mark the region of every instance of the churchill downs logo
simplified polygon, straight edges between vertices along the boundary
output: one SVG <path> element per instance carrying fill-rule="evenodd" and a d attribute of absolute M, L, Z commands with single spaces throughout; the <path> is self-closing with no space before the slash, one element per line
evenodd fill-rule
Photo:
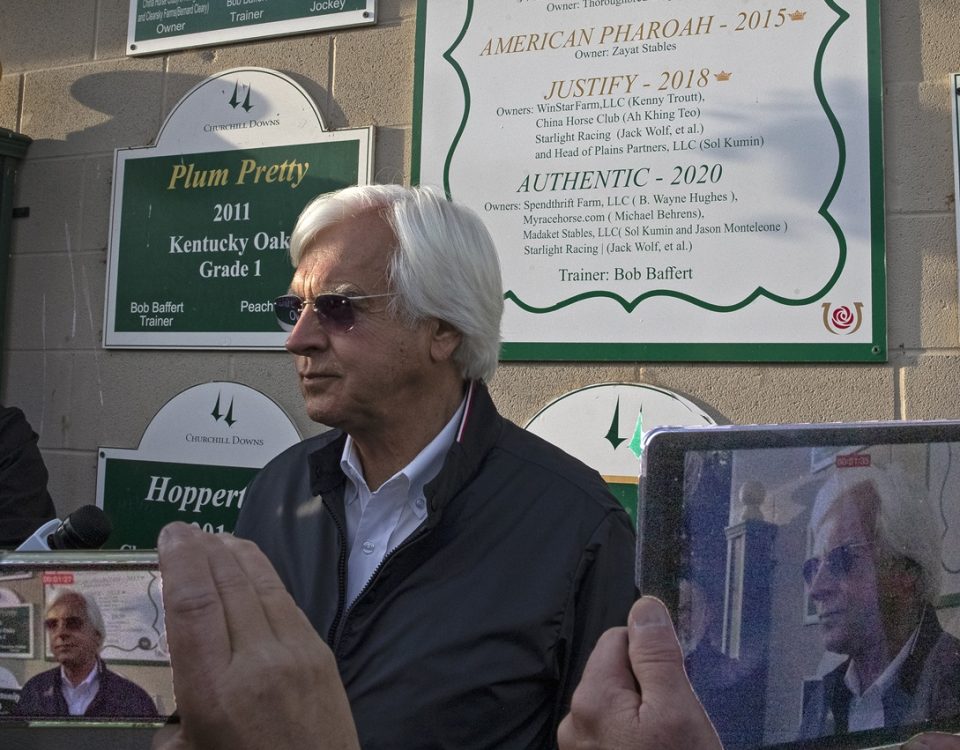
<path fill-rule="evenodd" d="M 233 397 L 231 397 L 229 406 L 225 414 L 222 412 L 221 403 L 221 395 L 219 392 L 211 415 L 215 421 L 219 421 L 222 417 L 229 427 L 232 427 L 237 421 L 234 417 L 234 402 Z"/>
<path fill-rule="evenodd" d="M 863 302 L 853 302 L 853 310 L 845 305 L 835 307 L 825 301 L 822 305 L 824 327 L 831 333 L 835 335 L 849 335 L 855 333 L 861 326 L 863 317 L 862 313 Z"/>
<path fill-rule="evenodd" d="M 240 105 L 247 113 L 255 107 L 250 102 L 251 89 L 249 85 L 245 86 L 246 90 L 245 96 L 241 102 L 239 95 L 241 90 L 239 81 L 236 81 L 233 93 L 228 103 L 234 110 Z"/>

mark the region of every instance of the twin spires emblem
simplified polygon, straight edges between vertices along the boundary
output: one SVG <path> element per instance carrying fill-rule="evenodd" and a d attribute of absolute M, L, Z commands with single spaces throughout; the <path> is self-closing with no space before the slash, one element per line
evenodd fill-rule
<path fill-rule="evenodd" d="M 238 421 L 233 417 L 234 406 L 234 402 L 232 397 L 229 406 L 225 414 L 221 412 L 221 394 L 218 392 L 217 400 L 211 413 L 216 422 L 222 418 L 227 425 L 231 427 Z"/>
<path fill-rule="evenodd" d="M 239 82 L 235 82 L 233 93 L 228 103 L 234 110 L 240 105 L 247 113 L 255 107 L 250 102 L 251 91 L 249 86 L 246 86 L 246 93 L 242 102 L 240 101 L 239 94 L 240 93 Z"/>

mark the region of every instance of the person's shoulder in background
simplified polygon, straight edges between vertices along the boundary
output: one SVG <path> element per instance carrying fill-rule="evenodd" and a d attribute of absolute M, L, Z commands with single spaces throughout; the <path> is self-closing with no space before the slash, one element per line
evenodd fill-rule
<path fill-rule="evenodd" d="M 19 408 L 0 406 L 0 548 L 14 548 L 24 541 L 42 524 L 55 517 L 56 513 L 53 501 L 47 489 L 48 473 L 37 445 L 38 437 Z"/>

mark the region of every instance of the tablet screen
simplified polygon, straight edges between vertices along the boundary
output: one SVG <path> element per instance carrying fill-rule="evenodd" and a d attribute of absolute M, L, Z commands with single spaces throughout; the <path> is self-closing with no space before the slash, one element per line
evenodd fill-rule
<path fill-rule="evenodd" d="M 727 750 L 782 746 L 869 747 L 895 740 L 926 726 L 954 727 L 960 712 L 960 544 L 960 432 L 957 425 L 871 424 L 836 427 L 696 428 L 651 435 L 645 454 L 639 541 L 638 584 L 642 591 L 662 596 L 675 614 L 688 673 Z"/>

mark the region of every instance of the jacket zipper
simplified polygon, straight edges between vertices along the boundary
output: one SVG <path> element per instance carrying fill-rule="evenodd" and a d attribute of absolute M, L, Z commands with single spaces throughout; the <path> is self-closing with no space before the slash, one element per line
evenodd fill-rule
<path fill-rule="evenodd" d="M 341 552 L 338 564 L 338 605 L 337 612 L 329 630 L 327 641 L 334 653 L 335 657 L 339 655 L 340 635 L 339 631 L 342 623 L 349 614 L 345 609 L 346 571 L 347 558 L 346 553 L 346 536 L 345 531 L 336 515 L 328 507 L 328 512 L 333 517 L 339 533 L 341 544 Z M 421 526 L 382 559 L 361 591 L 353 601 L 358 601 L 369 589 L 387 562 L 398 552 L 417 540 L 426 533 L 427 529 Z M 462 444 L 468 416 L 471 412 L 474 390 L 477 381 L 470 380 L 466 398 L 467 403 L 455 441 Z"/>
<path fill-rule="evenodd" d="M 353 605 L 345 611 L 346 567 L 346 545 L 342 543 L 339 569 L 339 598 L 337 614 L 331 627 L 328 642 L 331 646 L 335 657 L 341 656 L 340 650 L 341 638 L 340 626 L 349 615 Z M 379 574 L 392 557 L 415 542 L 427 533 L 427 529 L 421 526 L 386 555 L 376 567 L 367 582 L 353 601 L 357 602 L 371 588 Z M 345 540 L 345 534 L 337 521 L 338 529 L 341 535 L 341 540 Z"/>
<path fill-rule="evenodd" d="M 347 560 L 346 553 L 346 535 L 338 517 L 328 507 L 327 511 L 333 519 L 338 531 L 341 547 L 338 562 L 338 604 L 335 616 L 328 631 L 327 643 L 336 650 L 334 644 L 340 622 L 342 618 L 345 605 L 346 573 Z"/>

